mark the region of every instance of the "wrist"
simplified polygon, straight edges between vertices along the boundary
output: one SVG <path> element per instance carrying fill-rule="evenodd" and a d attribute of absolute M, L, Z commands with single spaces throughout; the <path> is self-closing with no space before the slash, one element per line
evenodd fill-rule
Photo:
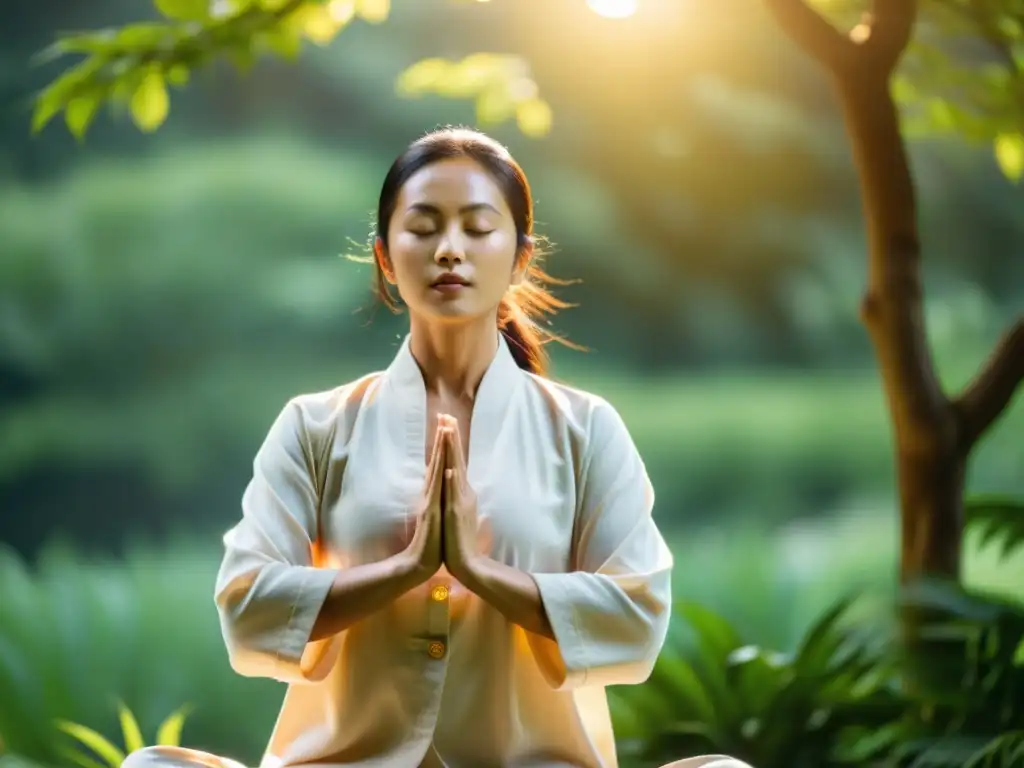
<path fill-rule="evenodd" d="M 482 582 L 486 579 L 487 565 L 485 555 L 474 554 L 464 558 L 460 558 L 453 568 L 449 566 L 453 576 L 468 589 L 475 592 L 482 586 Z"/>
<path fill-rule="evenodd" d="M 395 578 L 403 583 L 409 589 L 416 587 L 428 580 L 431 575 L 423 565 L 422 559 L 417 552 L 406 550 L 394 556 Z"/>

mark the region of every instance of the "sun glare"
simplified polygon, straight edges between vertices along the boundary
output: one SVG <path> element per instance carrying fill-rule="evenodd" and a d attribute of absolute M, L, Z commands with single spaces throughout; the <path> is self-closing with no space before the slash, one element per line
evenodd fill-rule
<path fill-rule="evenodd" d="M 587 4 L 592 11 L 603 17 L 614 19 L 623 19 L 634 15 L 638 11 L 639 0 L 587 0 Z"/>

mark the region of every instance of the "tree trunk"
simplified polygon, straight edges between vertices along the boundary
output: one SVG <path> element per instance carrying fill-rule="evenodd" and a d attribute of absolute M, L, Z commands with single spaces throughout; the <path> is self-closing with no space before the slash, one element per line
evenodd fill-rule
<path fill-rule="evenodd" d="M 942 391 L 928 346 L 924 320 L 920 246 L 914 186 L 899 125 L 898 112 L 890 91 L 892 74 L 909 41 L 917 12 L 915 0 L 874 0 L 871 14 L 848 35 L 843 35 L 801 0 L 764 0 L 785 31 L 831 74 L 841 103 L 859 177 L 868 245 L 868 281 L 860 313 L 876 353 L 892 426 L 901 517 L 901 582 L 927 576 L 959 579 L 962 546 L 964 479 L 969 453 L 987 428 L 1005 410 L 1024 374 L 1024 319 L 1019 320 L 998 346 L 991 360 L 960 396 L 950 397 Z"/>

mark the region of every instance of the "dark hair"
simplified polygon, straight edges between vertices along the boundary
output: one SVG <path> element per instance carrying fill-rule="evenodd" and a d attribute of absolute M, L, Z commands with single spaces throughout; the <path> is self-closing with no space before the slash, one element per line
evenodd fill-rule
<path fill-rule="evenodd" d="M 511 289 L 499 306 L 498 325 L 518 366 L 527 371 L 542 375 L 547 373 L 548 359 L 543 345 L 552 340 L 575 347 L 563 338 L 541 327 L 537 321 L 540 317 L 571 306 L 549 293 L 544 286 L 549 283 L 564 285 L 570 281 L 555 280 L 539 267 L 542 256 L 535 242 L 532 192 L 524 172 L 505 147 L 491 138 L 475 130 L 449 127 L 431 132 L 411 144 L 392 164 L 382 185 L 376 218 L 376 235 L 386 248 L 388 228 L 402 187 L 418 171 L 434 163 L 448 159 L 470 158 L 484 168 L 498 184 L 512 213 L 517 235 L 517 256 L 533 242 L 534 253 L 523 281 Z M 376 292 L 381 301 L 393 311 L 401 311 L 379 264 L 374 258 Z"/>

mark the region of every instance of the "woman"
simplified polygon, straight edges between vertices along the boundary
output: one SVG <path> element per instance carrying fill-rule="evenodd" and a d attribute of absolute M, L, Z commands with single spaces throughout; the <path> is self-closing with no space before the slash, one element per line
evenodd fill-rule
<path fill-rule="evenodd" d="M 525 175 L 503 147 L 477 132 L 447 128 L 416 141 L 393 165 L 382 186 L 374 251 L 382 299 L 394 285 L 409 311 L 410 332 L 390 367 L 332 391 L 295 397 L 279 415 L 256 458 L 240 521 L 225 537 L 226 551 L 215 593 L 231 664 L 241 675 L 270 677 L 290 684 L 263 763 L 264 768 L 293 765 L 482 768 L 500 766 L 587 768 L 617 764 L 604 685 L 640 683 L 648 678 L 669 626 L 672 557 L 652 519 L 653 491 L 623 421 L 607 401 L 544 379 L 543 334 L 528 315 L 561 306 L 537 283 L 531 194 Z M 130 754 L 124 768 L 161 768 L 235 765 L 229 761 L 191 750 L 154 747 Z M 726 768 L 743 764 L 709 756 L 672 765 Z"/>

